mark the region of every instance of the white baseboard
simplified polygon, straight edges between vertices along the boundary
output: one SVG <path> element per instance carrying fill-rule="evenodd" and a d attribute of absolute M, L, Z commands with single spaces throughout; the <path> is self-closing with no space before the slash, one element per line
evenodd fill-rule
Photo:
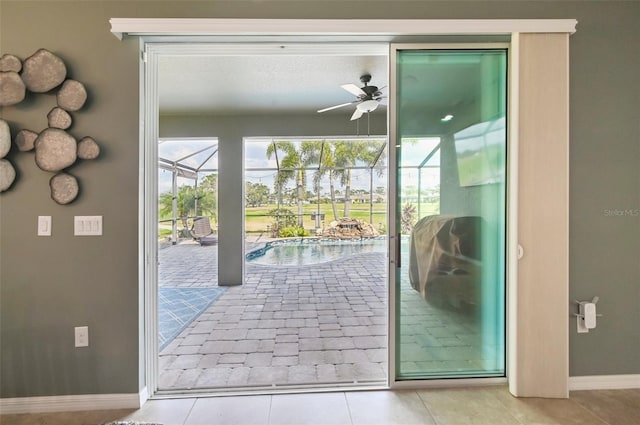
<path fill-rule="evenodd" d="M 634 375 L 607 375 L 585 376 L 569 377 L 569 391 L 588 390 L 624 389 L 631 389 L 640 388 L 640 374 L 636 374 Z"/>
<path fill-rule="evenodd" d="M 149 399 L 149 394 L 146 386 L 144 388 L 140 390 L 139 395 L 139 406 L 137 407 L 142 407 Z"/>
<path fill-rule="evenodd" d="M 123 394 L 68 395 L 62 396 L 29 397 L 7 398 L 0 399 L 0 414 L 40 413 L 97 410 L 122 409 L 137 409 L 141 407 L 148 398 L 148 393 L 145 386 L 139 393 Z"/>

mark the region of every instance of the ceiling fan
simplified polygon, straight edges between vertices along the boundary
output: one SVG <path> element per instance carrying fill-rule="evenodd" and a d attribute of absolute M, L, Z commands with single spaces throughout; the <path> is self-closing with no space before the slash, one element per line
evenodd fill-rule
<path fill-rule="evenodd" d="M 316 112 L 320 113 L 354 104 L 356 104 L 356 108 L 350 120 L 358 120 L 364 113 L 368 113 L 373 111 L 379 106 L 380 100 L 384 98 L 381 91 L 387 86 L 380 88 L 379 87 L 367 84 L 371 81 L 371 74 L 365 74 L 360 77 L 360 81 L 365 85 L 363 87 L 359 87 L 354 84 L 345 84 L 340 86 L 350 93 L 356 96 L 357 100 L 325 108 Z"/>

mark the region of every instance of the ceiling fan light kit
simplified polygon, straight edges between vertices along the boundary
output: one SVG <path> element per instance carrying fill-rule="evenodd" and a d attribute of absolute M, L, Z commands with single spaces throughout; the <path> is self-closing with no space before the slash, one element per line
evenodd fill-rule
<path fill-rule="evenodd" d="M 379 102 L 375 100 L 366 100 L 361 103 L 357 104 L 356 108 L 361 111 L 366 113 L 374 111 L 378 106 Z"/>

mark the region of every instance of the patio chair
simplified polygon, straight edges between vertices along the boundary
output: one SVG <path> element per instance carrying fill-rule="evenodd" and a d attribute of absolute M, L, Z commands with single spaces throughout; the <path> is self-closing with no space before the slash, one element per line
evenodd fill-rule
<path fill-rule="evenodd" d="M 193 238 L 201 245 L 213 245 L 217 244 L 218 240 L 217 235 L 215 235 L 211 226 L 209 217 L 203 216 L 205 217 L 198 217 L 194 218 L 192 227 L 190 231 Z"/>

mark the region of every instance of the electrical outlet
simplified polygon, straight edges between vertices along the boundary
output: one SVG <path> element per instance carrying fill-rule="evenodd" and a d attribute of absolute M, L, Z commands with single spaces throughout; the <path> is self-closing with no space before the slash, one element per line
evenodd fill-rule
<path fill-rule="evenodd" d="M 85 347 L 89 346 L 88 331 L 88 326 L 84 326 L 80 327 L 76 327 L 75 330 L 75 347 Z"/>

